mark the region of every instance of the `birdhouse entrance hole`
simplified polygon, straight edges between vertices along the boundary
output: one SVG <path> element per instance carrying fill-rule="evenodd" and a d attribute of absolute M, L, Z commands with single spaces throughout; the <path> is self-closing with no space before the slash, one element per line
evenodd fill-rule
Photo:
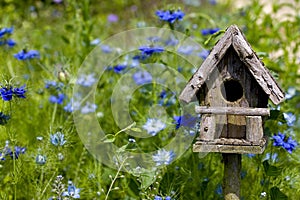
<path fill-rule="evenodd" d="M 221 91 L 223 98 L 230 102 L 234 102 L 242 98 L 243 94 L 243 88 L 239 81 L 232 79 L 228 80 L 226 80 L 222 83 L 221 87 Z"/>

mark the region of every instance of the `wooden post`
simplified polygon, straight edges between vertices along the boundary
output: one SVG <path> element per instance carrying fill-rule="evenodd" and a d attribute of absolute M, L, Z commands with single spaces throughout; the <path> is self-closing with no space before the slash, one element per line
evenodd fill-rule
<path fill-rule="evenodd" d="M 225 199 L 226 200 L 239 200 L 240 198 L 240 185 L 241 159 L 241 154 L 229 154 L 223 153 L 224 167 L 223 187 L 223 192 Z"/>

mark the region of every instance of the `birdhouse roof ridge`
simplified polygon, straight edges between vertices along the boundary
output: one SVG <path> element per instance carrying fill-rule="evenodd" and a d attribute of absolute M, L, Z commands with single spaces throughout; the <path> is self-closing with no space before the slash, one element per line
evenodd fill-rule
<path fill-rule="evenodd" d="M 205 82 L 209 76 L 216 67 L 231 46 L 235 50 L 240 59 L 248 68 L 250 72 L 254 78 L 268 96 L 271 101 L 276 105 L 280 103 L 284 100 L 284 94 L 282 90 L 277 83 L 274 78 L 269 71 L 259 59 L 255 52 L 252 50 L 251 46 L 247 41 L 244 35 L 236 25 L 232 25 L 227 28 L 224 34 L 218 41 L 213 48 L 208 56 L 189 81 L 180 95 L 179 99 L 187 103 L 191 102 L 194 98 L 197 92 Z"/>

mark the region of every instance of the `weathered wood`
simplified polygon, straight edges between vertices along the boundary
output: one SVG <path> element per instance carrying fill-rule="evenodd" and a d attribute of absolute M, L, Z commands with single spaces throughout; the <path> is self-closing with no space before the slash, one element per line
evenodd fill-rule
<path fill-rule="evenodd" d="M 284 96 L 283 92 L 276 82 L 274 78 L 271 75 L 267 68 L 264 67 L 263 64 L 255 53 L 251 48 L 251 46 L 246 40 L 244 36 L 236 26 L 234 26 L 233 36 L 232 41 L 232 45 L 235 50 L 240 58 L 247 66 L 252 74 L 263 89 L 269 96 L 273 103 L 277 105 L 278 104 L 284 100 Z"/>
<path fill-rule="evenodd" d="M 255 154 L 261 154 L 264 152 L 265 148 L 265 146 L 261 146 L 257 145 L 250 146 L 244 145 L 246 146 L 228 145 L 224 145 L 208 144 L 204 144 L 200 142 L 196 142 L 193 146 L 193 152 L 198 152 L 213 153 L 229 153 L 246 154 L 250 154 L 248 153 Z"/>
<path fill-rule="evenodd" d="M 207 79 L 207 78 L 211 73 L 214 69 L 214 65 L 215 67 L 220 61 L 221 60 L 232 43 L 231 39 L 232 37 L 231 31 L 226 31 L 222 38 L 218 41 L 208 56 L 189 81 L 179 97 L 179 99 L 187 103 L 191 102 L 195 97 L 197 92 Z"/>
<path fill-rule="evenodd" d="M 257 142 L 263 138 L 263 134 L 262 119 L 260 116 L 246 116 L 246 139 L 251 142 Z"/>
<path fill-rule="evenodd" d="M 216 122 L 215 121 L 215 117 L 212 115 L 203 115 L 201 118 L 200 128 L 200 132 L 199 135 L 201 139 L 202 140 L 209 141 L 214 139 L 215 131 L 216 133 L 215 126 Z"/>
<path fill-rule="evenodd" d="M 224 168 L 223 187 L 225 200 L 239 200 L 240 198 L 240 184 L 241 180 L 240 176 L 242 163 L 241 162 L 241 155 L 239 154 L 223 154 Z"/>
<path fill-rule="evenodd" d="M 284 94 L 270 73 L 263 65 L 256 54 L 252 49 L 250 45 L 245 38 L 239 29 L 236 25 L 231 25 L 226 31 L 223 37 L 218 41 L 213 49 L 207 58 L 189 81 L 188 83 L 180 95 L 179 99 L 187 103 L 191 102 L 195 98 L 196 94 L 203 85 L 207 80 L 209 76 L 214 70 L 229 49 L 233 48 L 244 65 L 249 71 L 261 88 L 274 104 L 278 104 L 284 100 Z"/>
<path fill-rule="evenodd" d="M 199 114 L 207 114 L 226 115 L 234 115 L 253 116 L 269 116 L 270 114 L 270 112 L 268 108 L 254 108 L 236 107 L 213 107 L 199 106 L 195 106 L 195 112 Z"/>

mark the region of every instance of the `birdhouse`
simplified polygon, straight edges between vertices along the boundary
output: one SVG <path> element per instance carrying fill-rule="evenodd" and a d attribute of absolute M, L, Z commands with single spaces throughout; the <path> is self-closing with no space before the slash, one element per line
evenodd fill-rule
<path fill-rule="evenodd" d="M 284 100 L 284 94 L 268 70 L 260 60 L 247 41 L 242 33 L 236 25 L 232 25 L 227 29 L 225 33 L 216 44 L 208 56 L 186 85 L 179 98 L 186 103 L 198 101 L 200 106 L 196 106 L 195 111 L 201 115 L 199 135 L 193 147 L 193 152 L 210 152 L 233 153 L 254 153 L 258 154 L 263 152 L 266 144 L 266 139 L 263 134 L 263 124 L 270 112 L 268 108 L 268 102 L 269 98 L 276 105 Z"/>

